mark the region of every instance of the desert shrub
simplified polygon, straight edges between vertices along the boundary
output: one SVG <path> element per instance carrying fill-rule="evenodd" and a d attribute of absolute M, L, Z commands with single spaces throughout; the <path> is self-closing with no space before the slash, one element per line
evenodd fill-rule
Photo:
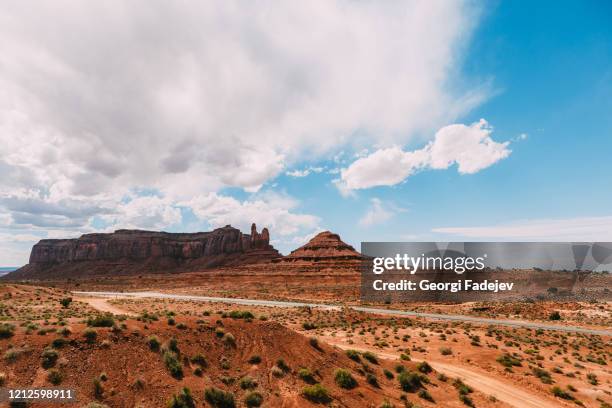
<path fill-rule="evenodd" d="M 19 348 L 10 348 L 5 352 L 4 357 L 5 361 L 8 363 L 12 363 L 16 361 L 25 351 L 23 349 Z"/>
<path fill-rule="evenodd" d="M 314 348 L 319 351 L 322 351 L 322 349 L 319 343 L 317 338 L 315 337 L 310 337 L 309 342 L 310 345 Z"/>
<path fill-rule="evenodd" d="M 353 376 L 352 376 L 348 370 L 343 369 L 339 369 L 335 371 L 334 378 L 336 384 L 342 388 L 348 389 L 352 389 L 357 386 L 357 382 Z"/>
<path fill-rule="evenodd" d="M 248 311 L 232 310 L 234 311 L 230 311 L 229 316 L 230 318 L 237 319 L 252 319 L 255 317 L 252 312 Z"/>
<path fill-rule="evenodd" d="M 60 371 L 56 370 L 57 369 L 48 370 L 47 379 L 51 384 L 55 385 L 59 385 L 62 381 L 63 377 Z"/>
<path fill-rule="evenodd" d="M 161 343 L 157 336 L 151 335 L 153 336 L 149 336 L 147 340 L 147 343 L 151 351 L 158 352 L 160 349 Z"/>
<path fill-rule="evenodd" d="M 398 379 L 401 389 L 406 392 L 415 392 L 422 387 L 422 383 L 421 378 L 417 373 L 409 371 L 404 371 L 399 374 Z"/>
<path fill-rule="evenodd" d="M 549 320 L 556 321 L 561 320 L 561 316 L 559 312 L 557 311 L 553 311 L 549 316 Z"/>
<path fill-rule="evenodd" d="M 196 364 L 202 367 L 207 367 L 208 364 L 206 358 L 201 354 L 196 354 L 195 356 L 191 357 L 191 363 Z"/>
<path fill-rule="evenodd" d="M 57 351 L 51 348 L 47 348 L 42 352 L 41 356 L 42 360 L 41 363 L 43 368 L 47 369 L 53 367 L 56 363 L 59 357 L 59 355 Z"/>
<path fill-rule="evenodd" d="M 378 364 L 378 358 L 374 353 L 367 351 L 362 354 L 363 358 L 373 364 Z"/>
<path fill-rule="evenodd" d="M 453 386 L 457 389 L 460 395 L 466 395 L 473 392 L 473 389 L 462 381 L 460 378 L 456 378 L 453 382 Z"/>
<path fill-rule="evenodd" d="M 288 372 L 291 370 L 290 368 L 284 360 L 283 358 L 277 360 L 276 365 L 279 368 L 284 372 Z"/>
<path fill-rule="evenodd" d="M 12 337 L 14 335 L 15 327 L 14 325 L 6 323 L 2 323 L 4 324 L 0 324 L 0 339 L 4 339 Z"/>
<path fill-rule="evenodd" d="M 441 354 L 441 355 L 445 356 L 452 355 L 453 353 L 452 349 L 448 347 L 441 347 L 439 350 Z"/>
<path fill-rule="evenodd" d="M 465 405 L 469 407 L 474 408 L 475 406 L 474 402 L 473 401 L 468 395 L 464 394 L 459 394 L 459 400 Z"/>
<path fill-rule="evenodd" d="M 98 315 L 92 318 L 90 317 L 87 321 L 87 325 L 91 327 L 112 327 L 115 325 L 115 321 L 112 315 L 108 314 L 104 314 L 106 315 Z"/>
<path fill-rule="evenodd" d="M 598 385 L 599 382 L 598 381 L 597 375 L 593 373 L 588 373 L 587 375 L 587 379 L 590 384 L 595 386 Z"/>
<path fill-rule="evenodd" d="M 164 364 L 165 364 L 171 376 L 177 379 L 182 379 L 183 375 L 183 372 L 181 364 L 178 358 L 177 354 L 171 351 L 166 351 L 163 355 Z"/>
<path fill-rule="evenodd" d="M 167 319 L 167 324 L 171 326 L 174 326 L 176 323 L 175 319 L 171 317 Z"/>
<path fill-rule="evenodd" d="M 559 387 L 557 386 L 556 386 L 551 389 L 552 394 L 557 397 L 567 400 L 573 400 L 574 398 L 570 393 L 565 391 Z"/>
<path fill-rule="evenodd" d="M 215 332 L 216 336 L 220 338 L 222 338 L 224 336 L 225 332 L 225 330 L 221 327 L 216 327 Z"/>
<path fill-rule="evenodd" d="M 304 387 L 302 391 L 302 395 L 307 399 L 313 402 L 318 403 L 326 403 L 330 401 L 329 393 L 325 387 L 320 384 L 316 384 Z"/>
<path fill-rule="evenodd" d="M 222 341 L 226 346 L 233 347 L 236 345 L 236 341 L 235 338 L 232 333 L 226 333 L 223 337 Z"/>
<path fill-rule="evenodd" d="M 205 399 L 212 407 L 217 408 L 235 408 L 235 403 L 234 396 L 232 393 L 224 391 L 214 387 L 210 387 L 205 389 L 204 395 Z"/>
<path fill-rule="evenodd" d="M 522 364 L 520 360 L 506 353 L 505 355 L 499 356 L 496 360 L 497 362 L 504 366 L 508 368 L 510 368 L 514 366 L 522 366 Z"/>
<path fill-rule="evenodd" d="M 83 333 L 83 337 L 85 338 L 88 343 L 94 343 L 97 337 L 97 331 L 93 329 L 85 329 Z"/>
<path fill-rule="evenodd" d="M 258 355 L 253 355 L 248 359 L 248 363 L 251 364 L 257 364 L 261 363 L 262 360 L 260 356 Z"/>
<path fill-rule="evenodd" d="M 68 327 L 62 327 L 58 332 L 58 334 L 63 335 L 61 336 L 68 337 L 72 332 L 72 330 Z"/>
<path fill-rule="evenodd" d="M 195 368 L 193 372 L 195 376 L 201 377 L 203 375 L 203 371 L 201 367 L 199 367 L 199 366 Z"/>
<path fill-rule="evenodd" d="M 51 347 L 55 348 L 56 349 L 62 348 L 67 342 L 64 338 L 58 337 L 60 338 L 55 338 L 51 343 Z"/>
<path fill-rule="evenodd" d="M 388 369 L 384 369 L 383 372 L 386 378 L 390 380 L 394 378 L 394 374 L 389 370 Z"/>
<path fill-rule="evenodd" d="M 249 376 L 244 376 L 246 377 L 241 378 L 239 384 L 241 389 L 245 390 L 250 389 L 256 388 L 257 386 L 257 382 L 253 378 Z"/>
<path fill-rule="evenodd" d="M 549 372 L 541 368 L 537 367 L 533 367 L 532 370 L 533 374 L 537 377 L 545 384 L 552 384 L 553 381 Z"/>
<path fill-rule="evenodd" d="M 2 372 L 0 372 L 0 386 L 6 385 L 5 384 L 7 380 L 7 377 L 6 373 Z"/>
<path fill-rule="evenodd" d="M 418 393 L 418 396 L 421 398 L 431 402 L 434 402 L 434 400 L 430 393 L 426 390 L 425 389 L 421 389 Z"/>
<path fill-rule="evenodd" d="M 377 378 L 374 374 L 370 373 L 367 373 L 366 376 L 366 381 L 371 385 L 375 387 L 379 387 L 378 379 Z"/>
<path fill-rule="evenodd" d="M 433 369 L 432 368 L 426 361 L 424 361 L 417 364 L 417 370 L 425 374 L 427 374 L 431 373 Z"/>
<path fill-rule="evenodd" d="M 307 368 L 302 368 L 298 370 L 298 377 L 304 381 L 311 384 L 316 382 L 315 378 L 312 372 Z"/>
<path fill-rule="evenodd" d="M 263 402 L 263 397 L 260 393 L 256 392 L 250 392 L 246 394 L 245 399 L 245 403 L 247 407 L 260 407 Z"/>
<path fill-rule="evenodd" d="M 195 402 L 192 396 L 189 388 L 183 387 L 181 391 L 178 395 L 173 395 L 173 397 L 168 401 L 167 406 L 169 408 L 195 408 Z"/>
<path fill-rule="evenodd" d="M 361 361 L 360 354 L 358 351 L 350 349 L 349 349 L 345 351 L 345 354 L 351 359 L 357 362 L 359 362 Z"/>
<path fill-rule="evenodd" d="M 273 376 L 279 378 L 284 376 L 285 374 L 285 372 L 283 370 L 276 366 L 273 366 L 270 371 Z"/>
<path fill-rule="evenodd" d="M 386 400 L 380 405 L 380 408 L 394 408 L 395 406 L 390 401 Z"/>
<path fill-rule="evenodd" d="M 306 330 L 312 330 L 317 328 L 317 325 L 315 323 L 311 322 L 304 322 L 302 325 L 302 327 Z"/>
<path fill-rule="evenodd" d="M 93 383 L 93 387 L 94 395 L 96 398 L 100 398 L 103 396 L 104 392 L 104 388 L 102 382 L 99 377 L 95 377 L 92 382 Z"/>

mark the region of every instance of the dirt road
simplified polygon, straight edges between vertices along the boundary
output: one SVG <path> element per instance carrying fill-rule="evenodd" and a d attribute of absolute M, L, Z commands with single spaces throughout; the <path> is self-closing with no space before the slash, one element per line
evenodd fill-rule
<path fill-rule="evenodd" d="M 612 330 L 594 329 L 582 327 L 557 325 L 526 321 L 483 318 L 470 316 L 427 313 L 355 306 L 347 306 L 354 310 L 366 313 L 410 317 L 418 317 L 436 320 L 459 321 L 502 326 L 549 330 L 590 334 L 606 336 L 612 336 Z M 156 292 L 98 292 L 72 291 L 77 296 L 89 296 L 107 298 L 123 298 L 127 299 L 142 298 L 172 299 L 179 300 L 226 303 L 243 305 L 281 307 L 303 307 L 320 308 L 334 310 L 340 310 L 343 306 L 327 304 L 264 300 L 258 299 L 229 298 L 171 294 Z"/>

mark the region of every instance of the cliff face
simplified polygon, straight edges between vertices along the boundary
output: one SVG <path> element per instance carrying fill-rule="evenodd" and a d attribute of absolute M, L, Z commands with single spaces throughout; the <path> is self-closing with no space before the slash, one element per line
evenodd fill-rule
<path fill-rule="evenodd" d="M 265 261 L 281 256 L 269 243 L 269 232 L 265 227 L 260 234 L 253 223 L 250 235 L 230 226 L 223 227 L 210 232 L 192 233 L 172 233 L 131 230 L 121 230 L 107 234 L 86 234 L 77 239 L 51 240 L 42 240 L 33 247 L 28 265 L 8 275 L 8 279 L 18 279 L 68 277 L 98 274 L 127 274 L 153 272 L 170 272 L 192 270 L 229 265 L 237 265 Z"/>

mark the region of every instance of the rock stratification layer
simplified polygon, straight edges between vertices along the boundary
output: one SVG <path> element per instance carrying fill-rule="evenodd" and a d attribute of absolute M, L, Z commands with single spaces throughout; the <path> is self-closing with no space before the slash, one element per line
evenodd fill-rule
<path fill-rule="evenodd" d="M 186 233 L 173 233 L 132 230 L 119 230 L 112 233 L 86 234 L 76 239 L 42 240 L 33 247 L 28 265 L 8 275 L 9 279 L 28 279 L 72 277 L 87 275 L 126 274 L 160 272 L 178 272 L 267 261 L 281 256 L 269 243 L 269 232 L 265 227 L 260 234 L 253 223 L 250 235 L 228 225 L 210 232 Z"/>
<path fill-rule="evenodd" d="M 306 244 L 299 248 L 293 251 L 283 259 L 283 261 L 294 262 L 329 262 L 357 260 L 358 261 L 362 260 L 362 255 L 351 246 L 342 241 L 339 235 L 329 231 L 325 231 L 318 234 Z"/>

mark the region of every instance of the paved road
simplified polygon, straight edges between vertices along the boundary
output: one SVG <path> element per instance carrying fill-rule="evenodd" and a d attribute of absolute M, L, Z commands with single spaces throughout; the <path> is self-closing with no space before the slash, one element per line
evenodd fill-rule
<path fill-rule="evenodd" d="M 516 320 L 494 319 L 460 315 L 453 315 L 395 310 L 356 306 L 347 306 L 355 311 L 383 315 L 389 315 L 409 317 L 419 317 L 436 320 L 457 321 L 525 328 L 572 332 L 608 336 L 612 336 L 612 330 L 592 329 L 581 327 L 557 325 Z M 89 296 L 111 298 L 146 298 L 169 299 L 192 301 L 223 303 L 254 306 L 290 307 L 303 307 L 320 308 L 330 310 L 341 310 L 342 306 L 317 303 L 266 300 L 235 298 L 213 297 L 202 296 L 170 294 L 155 292 L 105 292 L 73 291 L 72 293 L 78 296 Z"/>

